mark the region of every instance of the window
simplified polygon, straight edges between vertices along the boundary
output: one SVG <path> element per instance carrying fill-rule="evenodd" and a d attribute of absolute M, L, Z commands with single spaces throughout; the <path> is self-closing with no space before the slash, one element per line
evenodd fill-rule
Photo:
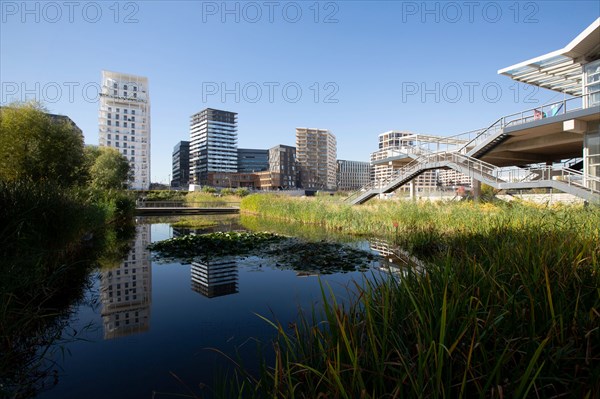
<path fill-rule="evenodd" d="M 125 89 L 123 90 L 125 90 L 129 89 L 128 88 L 127 84 L 126 86 L 125 84 L 123 88 Z"/>
<path fill-rule="evenodd" d="M 135 123 L 132 122 L 131 127 L 134 128 L 135 128 Z"/>
<path fill-rule="evenodd" d="M 107 117 L 109 118 L 107 119 L 111 119 L 112 116 L 111 113 L 108 113 Z"/>
<path fill-rule="evenodd" d="M 134 129 L 132 129 L 131 132 L 132 135 L 136 134 L 135 133 Z M 133 141 L 133 138 L 132 139 Z"/>
<path fill-rule="evenodd" d="M 131 155 L 135 155 L 135 152 L 134 151 L 136 150 L 132 149 L 131 151 Z"/>
<path fill-rule="evenodd" d="M 124 91 L 124 96 L 127 97 L 128 96 L 127 91 Z"/>
<path fill-rule="evenodd" d="M 117 96 L 117 90 L 113 90 L 113 95 L 116 96 Z"/>
<path fill-rule="evenodd" d="M 127 125 L 127 122 L 124 122 L 123 124 L 123 128 L 124 126 L 126 129 Z"/>
<path fill-rule="evenodd" d="M 116 135 L 115 136 L 115 140 L 119 140 L 120 139 L 118 134 Z"/>
<path fill-rule="evenodd" d="M 116 121 L 116 127 L 119 127 L 119 121 Z"/>
<path fill-rule="evenodd" d="M 133 157 L 131 157 L 130 160 L 130 162 L 135 162 L 135 158 Z"/>
<path fill-rule="evenodd" d="M 107 141 L 107 146 L 111 146 L 111 141 Z"/>
<path fill-rule="evenodd" d="M 124 142 L 125 141 L 127 141 L 127 137 L 125 134 L 123 137 Z"/>
<path fill-rule="evenodd" d="M 127 155 L 127 149 L 124 149 L 123 152 L 124 155 Z"/>
<path fill-rule="evenodd" d="M 119 114 L 116 114 L 115 117 L 115 119 L 119 120 Z"/>
<path fill-rule="evenodd" d="M 131 110 L 131 114 L 134 115 L 135 115 L 135 110 Z"/>
<path fill-rule="evenodd" d="M 123 111 L 124 114 L 127 114 L 128 112 L 127 108 L 126 110 L 125 108 Z"/>
<path fill-rule="evenodd" d="M 109 139 L 110 141 L 111 137 L 111 134 L 109 134 L 111 133 L 107 134 L 107 139 Z"/>
<path fill-rule="evenodd" d="M 115 142 L 115 147 L 120 147 L 120 143 L 119 142 Z"/>
<path fill-rule="evenodd" d="M 113 84 L 113 88 L 117 89 L 116 88 L 118 87 L 116 82 L 114 83 Z"/>
<path fill-rule="evenodd" d="M 108 126 L 111 126 L 111 120 L 108 120 L 107 123 Z"/>
<path fill-rule="evenodd" d="M 134 92 L 133 97 L 136 98 L 137 98 L 137 93 Z"/>
<path fill-rule="evenodd" d="M 130 121 L 135 122 L 135 118 L 133 115 L 130 119 Z"/>
<path fill-rule="evenodd" d="M 134 92 L 137 91 L 137 87 L 135 86 L 133 86 L 133 90 Z"/>
<path fill-rule="evenodd" d="M 120 108 L 116 108 L 116 112 L 119 113 L 120 112 Z"/>

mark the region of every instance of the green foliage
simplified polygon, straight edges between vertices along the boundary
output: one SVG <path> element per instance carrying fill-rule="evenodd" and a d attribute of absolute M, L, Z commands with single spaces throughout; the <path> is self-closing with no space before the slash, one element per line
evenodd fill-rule
<path fill-rule="evenodd" d="M 127 245 L 132 236 L 131 217 L 117 221 L 117 215 L 125 213 L 129 206 L 126 194 L 102 192 L 102 198 L 88 189 L 79 187 L 66 189 L 48 181 L 34 182 L 30 180 L 18 181 L 0 181 L 0 306 L 0 373 L 2 380 L 0 387 L 0 397 L 33 397 L 40 385 L 44 383 L 52 369 L 43 367 L 45 363 L 43 357 L 56 341 L 67 336 L 63 331 L 74 303 L 82 298 L 88 276 L 93 267 L 121 259 L 128 249 Z"/>
<path fill-rule="evenodd" d="M 148 248 L 156 252 L 163 258 L 173 258 L 192 259 L 195 257 L 207 258 L 228 255 L 238 255 L 262 248 L 266 244 L 278 241 L 284 238 L 273 233 L 263 232 L 217 232 L 208 234 L 198 235 L 192 234 L 173 238 L 150 244 Z"/>
<path fill-rule="evenodd" d="M 250 194 L 250 191 L 246 188 L 239 188 L 235 190 L 235 195 L 237 195 L 239 197 L 244 197 Z"/>
<path fill-rule="evenodd" d="M 49 181 L 61 186 L 71 186 L 81 182 L 85 172 L 85 163 L 83 137 L 80 131 L 66 121 L 56 121 L 46 114 L 46 110 L 36 103 L 16 103 L 0 109 L 0 180 L 8 181 L 31 180 L 36 182 Z"/>
<path fill-rule="evenodd" d="M 224 188 L 220 190 L 221 195 L 230 196 L 235 194 L 235 190 L 230 188 Z"/>
<path fill-rule="evenodd" d="M 201 190 L 205 193 L 216 193 L 217 191 L 216 187 L 206 186 L 207 185 L 203 186 Z"/>
<path fill-rule="evenodd" d="M 161 190 L 154 190 L 142 193 L 146 201 L 180 201 L 184 200 L 188 193 L 188 191 Z"/>
<path fill-rule="evenodd" d="M 93 150 L 89 150 L 88 156 L 91 158 L 95 157 L 89 169 L 90 181 L 90 185 L 93 189 L 104 190 L 116 190 L 126 188 L 130 178 L 129 174 L 130 170 L 127 158 L 114 148 L 105 147 L 101 147 Z"/>
<path fill-rule="evenodd" d="M 210 204 L 210 206 L 234 206 L 239 204 L 240 198 L 236 196 L 215 195 L 215 193 L 199 192 L 190 192 L 185 198 L 185 202 L 188 203 L 202 204 L 203 203 Z"/>
<path fill-rule="evenodd" d="M 553 208 L 510 204 L 375 202 L 369 206 L 353 207 L 310 199 L 295 199 L 272 196 L 251 196 L 242 200 L 242 210 L 276 217 L 283 220 L 314 224 L 363 234 L 387 236 L 426 261 L 425 270 L 409 268 L 399 277 L 360 281 L 353 289 L 350 302 L 341 307 L 332 294 L 323 293 L 323 307 L 313 309 L 312 314 L 303 313 L 298 321 L 288 326 L 267 320 L 277 331 L 274 364 L 264 361 L 259 377 L 240 368 L 223 397 L 314 398 L 318 397 L 347 398 L 413 397 L 432 398 L 455 397 L 598 397 L 600 393 L 600 313 L 600 209 L 596 207 L 558 206 Z"/>

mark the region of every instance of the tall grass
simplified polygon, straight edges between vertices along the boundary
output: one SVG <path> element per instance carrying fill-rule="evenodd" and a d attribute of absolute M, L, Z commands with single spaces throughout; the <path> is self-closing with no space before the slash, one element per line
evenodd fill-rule
<path fill-rule="evenodd" d="M 600 209 L 580 207 L 535 207 L 522 205 L 398 203 L 379 203 L 355 208 L 313 200 L 297 200 L 273 197 L 250 197 L 242 201 L 242 209 L 287 220 L 316 224 L 359 234 L 395 236 L 394 220 L 398 225 L 398 239 L 409 251 L 426 259 L 427 267 L 423 273 L 410 269 L 401 277 L 359 281 L 353 289 L 353 300 L 341 306 L 327 290 L 323 290 L 323 307 L 303 316 L 290 328 L 268 319 L 279 334 L 274 344 L 275 362 L 264 366 L 258 377 L 240 369 L 225 396 L 289 398 L 375 398 L 417 397 L 428 398 L 483 397 L 489 398 L 560 397 L 600 398 Z"/>
<path fill-rule="evenodd" d="M 219 196 L 214 193 L 200 192 L 190 192 L 185 198 L 185 203 L 206 203 L 212 206 L 230 206 L 240 203 L 240 197 L 232 194 L 228 195 L 223 195 Z"/>

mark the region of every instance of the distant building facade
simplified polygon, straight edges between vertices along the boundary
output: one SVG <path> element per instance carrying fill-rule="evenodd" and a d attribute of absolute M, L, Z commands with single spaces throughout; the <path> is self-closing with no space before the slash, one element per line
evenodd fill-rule
<path fill-rule="evenodd" d="M 146 77 L 116 72 L 102 71 L 102 76 L 99 106 L 99 145 L 116 149 L 128 159 L 130 165 L 131 175 L 130 188 L 138 190 L 149 190 L 151 166 L 150 158 L 151 132 L 150 103 L 148 81 Z"/>
<path fill-rule="evenodd" d="M 296 147 L 297 159 L 300 169 L 300 186 L 305 189 L 332 190 L 336 189 L 336 159 L 337 153 L 335 136 L 326 129 L 296 128 Z"/>
<path fill-rule="evenodd" d="M 344 191 L 356 190 L 366 185 L 370 182 L 371 166 L 369 162 L 342 160 L 337 160 L 337 189 Z"/>
<path fill-rule="evenodd" d="M 237 113 L 207 108 L 191 116 L 190 127 L 190 183 L 201 185 L 207 184 L 208 174 L 212 172 L 237 173 Z"/>
<path fill-rule="evenodd" d="M 226 188 L 247 188 L 252 189 L 257 187 L 258 183 L 258 176 L 254 173 L 237 173 L 215 172 L 209 172 L 205 183 L 204 184 L 215 187 Z"/>
<path fill-rule="evenodd" d="M 420 148 L 416 146 L 415 134 L 411 132 L 393 130 L 383 133 L 378 136 L 378 144 L 379 150 L 371 153 L 371 166 L 372 164 L 371 179 L 374 184 L 382 184 L 393 175 L 396 170 L 400 168 L 405 164 L 399 162 L 387 161 L 397 158 L 404 158 L 407 162 L 419 156 L 420 152 Z M 438 170 L 432 170 L 424 172 L 413 180 L 416 189 L 421 191 L 426 190 L 434 190 L 438 185 Z M 407 191 L 411 189 L 408 184 L 397 189 L 400 191 Z"/>
<path fill-rule="evenodd" d="M 270 174 L 261 174 L 264 184 L 263 189 L 266 189 L 268 185 L 266 179 L 270 177 L 271 181 L 270 188 L 275 189 L 294 189 L 298 187 L 299 183 L 299 173 L 296 155 L 296 148 L 291 146 L 283 145 L 278 145 L 269 149 L 269 170 Z"/>
<path fill-rule="evenodd" d="M 265 171 L 269 169 L 269 151 L 265 149 L 247 149 L 237 148 L 237 171 L 240 173 L 251 173 Z"/>
<path fill-rule="evenodd" d="M 172 156 L 172 177 L 171 186 L 179 188 L 183 187 L 187 188 L 189 181 L 189 172 L 190 168 L 189 159 L 190 141 L 180 141 L 174 148 Z"/>

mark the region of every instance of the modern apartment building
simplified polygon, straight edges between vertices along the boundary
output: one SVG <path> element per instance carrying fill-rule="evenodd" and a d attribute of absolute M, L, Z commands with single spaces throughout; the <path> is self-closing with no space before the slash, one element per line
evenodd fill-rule
<path fill-rule="evenodd" d="M 379 150 L 371 154 L 372 180 L 375 184 L 382 184 L 395 173 L 394 171 L 409 163 L 427 150 L 426 145 L 429 141 L 433 140 L 432 136 L 422 135 L 415 134 L 411 132 L 391 130 L 378 135 L 378 144 Z M 414 179 L 414 187 L 419 191 L 434 190 L 438 184 L 438 170 L 424 171 L 421 175 Z M 399 188 L 401 190 L 410 190 L 409 186 Z"/>
<path fill-rule="evenodd" d="M 123 154 L 129 161 L 131 173 L 130 188 L 138 190 L 147 190 L 150 186 L 150 180 L 151 164 L 150 160 L 151 140 L 151 127 L 150 104 L 148 81 L 146 77 L 129 74 L 107 71 L 102 71 L 99 116 L 99 145 L 114 148 Z"/>
<path fill-rule="evenodd" d="M 177 187 L 175 188 L 183 187 L 187 188 L 189 181 L 189 174 L 190 166 L 189 161 L 190 141 L 180 141 L 174 148 L 172 156 L 172 174 L 171 187 Z"/>
<path fill-rule="evenodd" d="M 269 151 L 265 149 L 246 149 L 238 148 L 237 152 L 238 156 L 238 161 L 237 168 L 239 173 L 251 173 L 264 171 L 268 170 L 269 166 Z"/>
<path fill-rule="evenodd" d="M 272 188 L 277 189 L 293 189 L 298 187 L 299 183 L 299 171 L 296 156 L 296 148 L 291 146 L 283 145 L 278 145 L 269 149 L 269 159 L 268 159 L 270 175 L 272 179 Z M 265 187 L 267 186 L 265 182 Z"/>
<path fill-rule="evenodd" d="M 117 268 L 101 271 L 100 278 L 100 295 L 102 306 L 102 315 L 105 339 L 110 339 L 147 331 L 149 327 L 150 319 L 151 291 L 152 290 L 150 252 L 147 247 L 151 240 L 150 225 L 142 224 L 136 227 L 137 232 L 135 242 L 126 258 Z"/>
<path fill-rule="evenodd" d="M 370 182 L 371 166 L 369 162 L 342 160 L 337 160 L 337 189 L 343 191 L 356 190 L 366 185 Z"/>
<path fill-rule="evenodd" d="M 207 184 L 208 172 L 214 172 L 237 173 L 237 113 L 207 108 L 191 116 L 190 127 L 190 183 L 201 185 Z"/>
<path fill-rule="evenodd" d="M 334 190 L 336 187 L 336 159 L 337 153 L 335 136 L 326 129 L 296 128 L 296 149 L 297 159 L 300 169 L 300 184 L 303 189 Z"/>

